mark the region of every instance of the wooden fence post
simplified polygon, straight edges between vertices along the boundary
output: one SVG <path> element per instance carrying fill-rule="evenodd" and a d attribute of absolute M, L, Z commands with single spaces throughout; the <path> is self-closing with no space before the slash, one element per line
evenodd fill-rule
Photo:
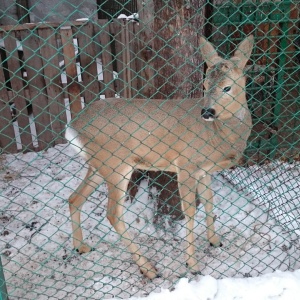
<path fill-rule="evenodd" d="M 60 30 L 61 37 L 64 57 L 65 66 L 67 79 L 67 89 L 70 102 L 70 107 L 72 118 L 76 116 L 81 110 L 80 86 L 78 82 L 78 78 L 76 62 L 76 56 L 75 49 L 73 41 L 73 34 L 71 26 L 63 26 Z"/>

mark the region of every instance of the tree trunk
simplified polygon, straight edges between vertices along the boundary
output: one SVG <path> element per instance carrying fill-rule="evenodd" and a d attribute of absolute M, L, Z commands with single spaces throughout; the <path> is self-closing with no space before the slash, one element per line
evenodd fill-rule
<path fill-rule="evenodd" d="M 147 1 L 140 3 L 138 9 L 141 21 L 140 26 L 145 26 L 140 35 L 141 41 L 141 59 L 149 65 L 143 70 L 140 92 L 143 97 L 155 99 L 176 99 L 197 98 L 201 96 L 202 92 L 202 88 L 201 84 L 203 75 L 199 50 L 199 38 L 203 31 L 204 19 L 204 5 L 205 1 L 192 0 L 188 1 L 180 0 L 173 0 L 167 1 L 155 0 L 151 1 Z M 181 207 L 176 174 L 168 172 L 152 172 L 148 172 L 150 179 L 150 185 L 155 186 L 158 190 L 157 217 L 161 214 L 168 214 L 174 219 L 179 219 L 183 218 Z M 134 175 L 135 179 L 139 178 L 136 172 Z M 135 196 L 133 191 L 130 196 Z"/>
<path fill-rule="evenodd" d="M 159 71 L 154 80 L 154 84 L 158 91 L 153 98 L 172 98 L 176 99 L 195 98 L 200 97 L 202 88 L 201 84 L 202 76 L 201 57 L 199 51 L 199 38 L 202 34 L 204 22 L 204 1 L 190 0 L 192 1 L 178 0 L 168 1 L 168 5 L 165 5 L 166 1 L 154 0 L 154 12 L 155 18 L 153 26 L 155 34 L 154 43 L 154 48 L 156 55 L 154 63 L 154 69 Z"/>
<path fill-rule="evenodd" d="M 17 0 L 16 3 L 17 10 L 18 22 L 22 24 L 26 23 L 30 23 L 30 19 L 29 6 L 28 0 Z"/>

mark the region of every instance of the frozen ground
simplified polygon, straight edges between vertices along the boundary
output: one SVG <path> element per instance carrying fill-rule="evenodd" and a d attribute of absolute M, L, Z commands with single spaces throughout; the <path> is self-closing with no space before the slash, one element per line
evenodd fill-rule
<path fill-rule="evenodd" d="M 97 250 L 81 256 L 73 251 L 70 236 L 71 230 L 67 200 L 69 195 L 78 185 L 86 170 L 83 166 L 84 162 L 67 146 L 61 145 L 43 152 L 0 156 L 0 247 L 10 299 L 99 299 L 141 297 L 163 290 L 160 294 L 151 294 L 148 299 L 166 299 L 168 294 L 174 299 L 298 299 L 299 298 L 278 298 L 280 294 L 288 293 L 300 279 L 299 271 L 270 274 L 266 277 L 250 278 L 277 271 L 296 270 L 300 268 L 299 215 L 298 211 L 300 196 L 300 164 L 273 163 L 262 167 L 238 168 L 215 176 L 213 184 L 217 230 L 223 241 L 223 248 L 214 248 L 209 246 L 205 238 L 204 214 L 203 207 L 199 207 L 195 232 L 197 233 L 197 255 L 201 264 L 202 274 L 207 276 L 192 276 L 184 266 L 184 221 L 170 223 L 167 218 L 159 225 L 153 225 L 154 203 L 155 191 L 148 191 L 147 180 L 143 181 L 134 203 L 126 202 L 125 219 L 135 240 L 149 259 L 157 266 L 163 277 L 150 281 L 144 279 L 105 217 L 106 205 L 106 188 L 103 184 L 90 198 L 85 205 L 82 219 L 86 240 Z M 253 283 L 256 289 L 261 285 L 270 286 L 270 298 L 249 297 L 250 291 L 243 296 L 238 293 L 237 285 L 253 290 Z M 235 298 L 225 298 L 228 292 L 235 292 Z M 215 280 L 229 277 L 233 279 Z"/>

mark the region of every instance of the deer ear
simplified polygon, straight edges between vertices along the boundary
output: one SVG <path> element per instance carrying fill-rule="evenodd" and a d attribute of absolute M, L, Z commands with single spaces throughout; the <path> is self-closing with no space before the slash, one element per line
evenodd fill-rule
<path fill-rule="evenodd" d="M 245 66 L 251 55 L 253 47 L 254 42 L 254 38 L 253 35 L 250 35 L 240 43 L 237 49 L 234 53 L 234 55 L 232 58 L 232 59 L 240 69 L 244 69 Z"/>
<path fill-rule="evenodd" d="M 200 51 L 202 55 L 203 58 L 207 64 L 208 67 L 210 67 L 216 63 L 216 61 L 220 60 L 220 58 L 217 53 L 213 45 L 204 38 L 202 37 L 200 37 Z"/>

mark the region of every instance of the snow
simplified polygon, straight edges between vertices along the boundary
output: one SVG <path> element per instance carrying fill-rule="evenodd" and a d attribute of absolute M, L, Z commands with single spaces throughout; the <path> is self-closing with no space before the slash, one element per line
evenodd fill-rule
<path fill-rule="evenodd" d="M 229 278 L 218 280 L 208 275 L 202 277 L 197 281 L 189 282 L 187 278 L 180 279 L 173 292 L 167 289 L 163 289 L 160 293 L 153 293 L 146 298 L 132 297 L 131 300 L 172 300 L 176 299 L 185 300 L 231 300 L 235 299 L 242 300 L 265 300 L 269 299 L 276 300 L 300 300 L 300 270 L 293 272 L 283 272 L 277 271 L 273 274 L 268 274 L 254 278 Z"/>
<path fill-rule="evenodd" d="M 76 19 L 76 21 L 89 21 L 89 19 L 87 18 L 78 18 L 80 19 Z"/>
<path fill-rule="evenodd" d="M 135 20 L 138 20 L 139 19 L 139 15 L 138 13 L 134 13 L 134 14 L 128 16 L 124 14 L 120 14 L 117 18 L 118 19 Z"/>
<path fill-rule="evenodd" d="M 67 199 L 85 175 L 86 167 L 83 160 L 67 145 L 58 145 L 45 151 L 31 153 L 0 156 L 0 247 L 10 299 L 129 299 L 190 299 L 300 299 L 300 270 L 299 214 L 297 210 L 299 206 L 300 164 L 296 162 L 292 163 L 274 162 L 267 165 L 239 168 L 214 175 L 213 184 L 217 232 L 222 238 L 223 248 L 210 247 L 205 237 L 205 224 L 203 206 L 199 206 L 195 225 L 197 257 L 200 263 L 202 275 L 193 275 L 186 269 L 184 261 L 184 243 L 185 221 L 171 222 L 167 216 L 161 216 L 157 225 L 152 222 L 155 212 L 155 190 L 149 188 L 147 179 L 142 182 L 135 200 L 126 202 L 124 218 L 131 234 L 141 250 L 159 270 L 161 277 L 151 281 L 143 278 L 128 252 L 106 218 L 106 184 L 101 185 L 88 200 L 83 209 L 82 220 L 85 240 L 97 250 L 81 256 L 72 250 L 71 231 Z"/>

